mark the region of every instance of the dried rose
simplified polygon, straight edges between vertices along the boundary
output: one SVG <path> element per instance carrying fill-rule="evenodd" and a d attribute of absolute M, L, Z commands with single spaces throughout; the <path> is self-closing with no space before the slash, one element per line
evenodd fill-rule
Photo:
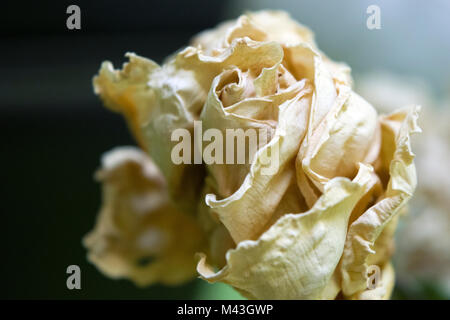
<path fill-rule="evenodd" d="M 404 110 L 385 116 L 378 116 L 375 109 L 353 91 L 349 67 L 332 61 L 319 51 L 309 30 L 293 21 L 285 13 L 264 11 L 246 15 L 197 36 L 191 46 L 172 56 L 161 66 L 132 54 L 123 71 L 114 71 L 107 62 L 94 80 L 96 90 L 108 106 L 125 114 L 136 137 L 154 159 L 166 177 L 173 201 L 195 209 L 211 243 L 206 255 L 202 254 L 197 269 L 203 278 L 211 282 L 222 281 L 230 284 L 249 298 L 276 299 L 388 298 L 395 279 L 389 261 L 392 251 L 392 237 L 399 212 L 413 193 L 416 183 L 415 169 L 410 144 L 410 134 L 419 131 L 416 122 L 418 109 Z M 229 162 L 220 161 L 220 153 L 230 153 L 226 142 L 213 142 L 193 151 L 183 163 L 173 163 L 172 151 L 177 144 L 170 138 L 176 129 L 185 128 L 196 144 L 196 119 L 211 133 L 206 140 L 225 135 L 228 130 L 253 130 L 266 132 L 268 137 L 239 150 L 246 161 L 237 161 L 234 153 Z M 374 288 L 370 287 L 368 272 L 373 264 L 378 266 L 382 273 Z M 199 152 L 203 155 L 203 165 L 193 165 Z M 187 185 L 192 186 L 194 193 L 182 195 Z M 206 179 L 201 173 L 206 167 Z"/>

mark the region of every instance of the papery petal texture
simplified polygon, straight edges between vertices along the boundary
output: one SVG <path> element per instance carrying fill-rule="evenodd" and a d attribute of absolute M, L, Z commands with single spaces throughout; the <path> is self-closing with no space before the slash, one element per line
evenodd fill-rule
<path fill-rule="evenodd" d="M 247 297 L 259 299 L 334 299 L 339 290 L 330 290 L 333 273 L 340 259 L 345 242 L 348 220 L 354 207 L 364 193 L 370 182 L 372 168 L 362 165 L 358 175 L 353 181 L 343 178 L 335 178 L 326 185 L 324 194 L 316 204 L 308 212 L 287 214 L 282 217 L 255 241 L 250 240 L 242 241 L 238 244 L 236 249 L 230 250 L 226 255 L 227 265 L 217 273 L 206 262 L 206 257 L 202 255 L 197 269 L 204 279 L 211 282 L 220 281 L 231 284 Z"/>
<path fill-rule="evenodd" d="M 192 279 L 195 275 L 195 266 L 194 253 L 203 248 L 202 230 L 191 216 L 181 212 L 169 203 L 165 182 L 160 172 L 151 160 L 141 151 L 133 147 L 121 147 L 113 150 L 105 154 L 102 159 L 102 167 L 96 174 L 97 179 L 102 183 L 103 197 L 103 203 L 94 229 L 85 237 L 83 241 L 88 250 L 88 258 L 93 263 L 103 272 L 113 278 L 127 278 L 139 285 L 148 285 L 154 283 L 162 283 L 172 285 L 181 283 Z"/>
<path fill-rule="evenodd" d="M 410 134 L 421 131 L 417 125 L 418 107 L 411 110 L 403 110 L 381 118 L 384 150 L 382 162 L 389 163 L 389 168 L 380 168 L 388 171 L 390 176 L 386 190 L 379 201 L 360 216 L 350 225 L 343 255 L 341 269 L 343 294 L 350 296 L 365 289 L 367 278 L 367 270 L 371 256 L 378 254 L 374 247 L 382 232 L 393 221 L 407 201 L 412 195 L 417 183 L 415 168 L 412 160 L 414 156 L 411 149 L 410 140 Z M 370 261 L 375 264 L 385 263 L 385 261 Z"/>
<path fill-rule="evenodd" d="M 174 283 L 189 278 L 194 250 L 198 255 L 197 272 L 208 282 L 226 282 L 250 299 L 389 299 L 395 279 L 390 260 L 394 250 L 393 239 L 399 218 L 416 187 L 414 155 L 411 149 L 411 134 L 420 130 L 417 124 L 418 108 L 405 109 L 386 115 L 379 115 L 374 107 L 354 91 L 349 66 L 329 59 L 318 47 L 311 31 L 280 11 L 262 11 L 247 14 L 196 35 L 187 47 L 171 55 L 161 65 L 133 54 L 127 54 L 130 60 L 120 71 L 105 61 L 93 86 L 107 107 L 124 115 L 143 152 L 132 151 L 136 155 L 99 174 L 104 184 L 104 203 L 96 230 L 86 241 L 91 251 L 91 259 L 110 275 L 129 277 L 142 284 L 155 282 Z M 142 251 L 136 251 L 135 240 L 147 227 L 163 230 L 181 245 L 174 247 L 157 246 L 161 258 L 160 269 L 140 269 L 134 263 Z M 164 194 L 167 198 L 161 203 L 162 209 L 148 210 L 148 216 L 161 220 L 143 220 L 132 228 L 124 229 L 108 221 L 117 216 L 132 225 L 138 221 L 130 199 L 145 190 L 152 194 Z M 142 169 L 152 161 L 161 169 L 160 184 L 153 188 L 154 177 L 144 176 Z M 369 272 L 374 265 L 381 274 L 373 287 Z M 109 250 L 103 249 L 98 243 L 107 243 Z M 106 259 L 116 259 L 117 263 L 105 263 Z M 120 174 L 120 179 L 109 178 Z M 182 272 L 176 273 L 176 264 Z"/>

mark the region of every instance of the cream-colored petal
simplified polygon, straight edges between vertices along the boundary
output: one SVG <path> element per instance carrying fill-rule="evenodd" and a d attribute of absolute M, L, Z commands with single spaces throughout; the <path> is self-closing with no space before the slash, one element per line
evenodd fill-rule
<path fill-rule="evenodd" d="M 343 177 L 332 179 L 325 187 L 325 192 L 311 210 L 298 214 L 287 214 L 282 217 L 256 240 L 246 240 L 239 243 L 236 249 L 228 251 L 226 256 L 227 265 L 217 273 L 206 261 L 206 256 L 202 255 L 197 268 L 202 278 L 210 282 L 222 281 L 233 286 L 250 298 L 265 299 L 334 299 L 339 289 L 334 273 L 343 250 L 349 216 L 356 204 L 363 195 L 372 178 L 371 168 L 361 164 L 361 170 L 353 182 Z"/>
<path fill-rule="evenodd" d="M 404 206 L 399 213 L 394 216 L 386 225 L 383 229 L 374 243 L 373 248 L 374 254 L 369 254 L 367 261 L 367 266 L 374 265 L 382 265 L 390 260 L 395 250 L 394 236 L 398 225 L 399 220 L 403 213 L 407 213 L 407 206 Z"/>
<path fill-rule="evenodd" d="M 140 128 L 141 121 L 145 121 L 145 113 L 141 109 L 140 100 L 150 100 L 154 99 L 154 93 L 148 90 L 146 84 L 149 74 L 160 67 L 156 63 L 148 59 L 130 53 L 126 55 L 130 59 L 129 63 L 124 64 L 122 71 L 114 70 L 112 63 L 107 61 L 103 62 L 98 75 L 94 77 L 93 82 L 94 90 L 96 94 L 100 95 L 105 106 L 114 111 L 123 113 L 131 130 L 141 147 L 145 147 L 146 143 Z"/>
<path fill-rule="evenodd" d="M 230 196 L 239 189 L 248 173 L 256 152 L 266 145 L 274 135 L 279 115 L 279 106 L 289 100 L 296 99 L 310 92 L 310 87 L 303 81 L 294 84 L 287 88 L 266 96 L 245 98 L 229 107 L 223 103 L 223 88 L 237 88 L 233 91 L 238 95 L 248 91 L 243 87 L 249 83 L 242 81 L 243 76 L 239 70 L 232 69 L 225 71 L 214 79 L 207 102 L 205 104 L 201 117 L 204 132 L 210 129 L 219 130 L 223 137 L 221 149 L 222 155 L 219 159 L 221 163 L 210 163 L 206 158 L 207 169 L 217 186 L 215 190 L 219 198 L 225 198 Z M 263 69 L 261 74 L 254 80 L 255 86 L 262 92 L 267 92 L 266 87 L 276 88 L 278 79 L 268 79 L 257 82 L 265 76 L 264 71 L 275 70 L 281 60 L 281 56 L 279 61 L 274 66 L 274 68 Z M 245 145 L 232 150 L 232 145 L 239 143 L 240 139 L 233 140 L 234 136 L 228 136 L 228 132 L 233 129 L 239 131 L 249 139 L 244 141 Z M 244 153 L 244 163 L 239 163 L 237 157 L 240 153 Z M 210 146 L 206 141 L 203 145 L 203 151 Z M 228 157 L 233 151 L 234 155 L 230 162 Z M 237 85 L 226 81 L 238 81 Z M 304 105 L 305 113 L 309 106 Z M 232 131 L 238 135 L 238 131 Z M 231 143 L 229 148 L 228 143 Z"/>
<path fill-rule="evenodd" d="M 390 177 L 385 194 L 381 200 L 367 210 L 350 225 L 341 264 L 342 282 L 344 296 L 351 296 L 366 289 L 367 271 L 370 256 L 376 254 L 374 245 L 382 232 L 395 217 L 413 194 L 416 184 L 416 173 L 413 161 L 414 155 L 411 150 L 410 139 L 410 134 L 421 131 L 417 125 L 418 107 L 410 110 L 403 110 L 381 118 L 382 130 L 388 134 L 382 134 L 385 139 L 382 144 L 387 150 L 381 155 L 390 158 L 389 173 Z"/>
<path fill-rule="evenodd" d="M 223 53 L 232 44 L 233 40 L 241 38 L 248 38 L 254 41 L 266 41 L 267 37 L 266 33 L 250 22 L 249 17 L 244 15 L 238 18 L 238 19 L 222 23 L 214 29 L 204 31 L 196 35 L 191 41 L 191 45 L 200 49 L 205 55 L 217 56 Z"/>
<path fill-rule="evenodd" d="M 314 35 L 311 30 L 292 19 L 289 14 L 283 11 L 266 10 L 248 14 L 249 20 L 257 27 L 266 33 L 268 41 L 275 41 L 287 46 L 294 46 L 303 43 L 307 43 L 310 45 L 315 47 Z"/>
<path fill-rule="evenodd" d="M 310 102 L 310 91 L 305 87 L 298 96 L 283 103 L 279 107 L 278 125 L 271 141 L 258 151 L 247 175 L 237 191 L 225 199 L 217 199 L 216 194 L 211 194 L 206 197 L 206 202 L 219 216 L 221 221 L 227 228 L 236 243 L 241 241 L 258 237 L 264 230 L 289 185 L 294 172 L 292 161 L 299 147 L 301 141 L 306 131 L 306 124 Z"/>
<path fill-rule="evenodd" d="M 353 92 L 349 91 L 340 95 L 336 100 L 336 105 L 327 115 L 325 119 L 311 133 L 304 142 L 297 158 L 297 167 L 299 178 L 299 187 L 304 189 L 306 183 L 299 171 L 303 170 L 308 177 L 318 190 L 322 191 L 323 185 L 332 178 L 337 177 L 346 177 L 351 178 L 356 174 L 358 167 L 358 163 L 363 162 L 367 155 L 371 149 L 371 142 L 376 138 L 377 128 L 377 116 L 376 112 L 370 104 Z"/>
<path fill-rule="evenodd" d="M 130 147 L 116 149 L 104 155 L 102 159 L 102 168 L 97 173 L 97 179 L 102 182 L 103 196 L 103 203 L 94 229 L 85 237 L 83 241 L 88 250 L 88 258 L 93 263 L 104 273 L 113 278 L 127 278 L 139 285 L 148 285 L 156 282 L 173 285 L 192 279 L 195 275 L 195 263 L 194 256 L 195 252 L 204 248 L 202 242 L 202 232 L 194 218 L 179 211 L 168 203 L 167 189 L 162 175 L 150 159 L 141 151 L 135 148 Z"/>
<path fill-rule="evenodd" d="M 94 77 L 94 88 L 108 107 L 125 115 L 142 147 L 146 150 L 161 170 L 167 181 L 171 197 L 182 210 L 194 212 L 196 208 L 202 186 L 203 170 L 202 166 L 193 166 L 188 163 L 175 164 L 172 158 L 172 150 L 180 142 L 171 140 L 172 133 L 177 129 L 186 128 L 193 138 L 193 123 L 199 116 L 211 84 L 214 77 L 230 66 L 237 66 L 250 72 L 272 66 L 281 60 L 283 53 L 281 46 L 273 42 L 269 43 L 259 43 L 246 38 L 234 40 L 231 46 L 217 57 L 213 57 L 202 54 L 201 50 L 191 47 L 186 48 L 160 67 L 152 61 L 129 54 L 130 62 L 124 66 L 124 70 L 113 70 L 111 63 L 104 63 L 98 76 Z M 184 186 L 189 182 L 190 188 Z"/>
<path fill-rule="evenodd" d="M 345 68 L 335 68 L 332 73 L 327 67 L 330 64 L 326 62 L 327 59 L 316 50 L 306 44 L 300 44 L 285 49 L 285 58 L 283 63 L 286 64 L 288 69 L 298 78 L 308 78 L 314 85 L 314 91 L 308 123 L 308 130 L 304 139 L 296 161 L 296 174 L 299 187 L 310 208 L 316 202 L 321 193 L 306 175 L 302 167 L 303 154 L 310 144 L 312 144 L 313 134 L 319 125 L 334 106 L 338 106 L 343 103 L 349 94 L 349 89 L 348 85 L 341 85 L 339 91 L 335 84 L 337 75 L 346 73 Z M 316 139 L 321 136 L 316 134 Z M 347 77 L 342 74 L 341 78 Z"/>
<path fill-rule="evenodd" d="M 255 41 L 275 41 L 285 46 L 294 46 L 303 43 L 307 43 L 315 48 L 314 34 L 309 29 L 293 20 L 285 11 L 265 10 L 265 11 L 251 12 L 241 16 L 235 20 L 225 22 L 213 29 L 202 32 L 193 38 L 191 44 L 200 48 L 206 53 L 210 55 L 216 55 L 220 53 L 222 49 L 230 45 L 234 39 L 247 37 Z"/>
<path fill-rule="evenodd" d="M 131 60 L 120 70 L 114 70 L 112 64 L 108 62 L 103 63 L 99 73 L 93 80 L 95 92 L 100 96 L 107 107 L 124 115 L 141 147 L 150 154 L 162 171 L 168 182 L 171 198 L 179 198 L 177 205 L 189 211 L 193 211 L 196 205 L 197 199 L 196 191 L 201 187 L 201 170 L 197 168 L 187 168 L 183 165 L 175 166 L 171 160 L 171 133 L 176 128 L 191 128 L 195 111 L 204 103 L 198 84 L 189 73 L 182 70 L 177 71 L 166 67 L 160 67 L 154 62 L 130 53 L 126 56 Z M 191 181 L 192 187 L 181 192 L 182 185 L 185 180 Z M 199 93 L 195 99 L 195 92 Z"/>

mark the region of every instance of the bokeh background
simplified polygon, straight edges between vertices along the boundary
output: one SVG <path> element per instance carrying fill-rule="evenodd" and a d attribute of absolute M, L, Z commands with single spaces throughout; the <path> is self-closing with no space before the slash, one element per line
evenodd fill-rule
<path fill-rule="evenodd" d="M 422 104 L 428 119 L 437 119 L 433 137 L 418 142 L 418 148 L 429 155 L 421 162 L 432 163 L 430 171 L 423 170 L 428 178 L 417 200 L 411 204 L 411 214 L 400 227 L 396 258 L 397 282 L 394 297 L 401 299 L 450 299 L 450 187 L 445 178 L 449 179 L 450 143 L 449 121 L 450 91 L 450 2 L 444 0 L 424 1 L 414 0 L 380 1 L 286 0 L 220 1 L 200 0 L 189 2 L 181 0 L 149 1 L 62 1 L 11 2 L 5 3 L 0 22 L 0 114 L 2 169 L 2 243 L 5 247 L 1 256 L 1 297 L 5 299 L 196 299 L 241 298 L 231 288 L 221 284 L 210 285 L 198 279 L 181 287 L 152 286 L 142 289 L 126 280 L 111 280 L 105 277 L 88 261 L 80 240 L 93 226 L 100 203 L 100 187 L 93 179 L 93 173 L 99 165 L 100 154 L 117 146 L 134 144 L 122 117 L 105 110 L 93 92 L 91 81 L 103 60 L 108 59 L 117 67 L 125 61 L 124 52 L 131 51 L 160 62 L 168 55 L 187 44 L 192 35 L 225 19 L 235 18 L 245 10 L 283 9 L 315 32 L 318 45 L 332 59 L 348 63 L 352 68 L 357 90 L 380 109 L 388 112 L 391 105 L 417 103 Z M 82 271 L 82 290 L 67 290 L 66 285 L 66 267 L 73 264 L 79 265 Z M 81 30 L 66 30 L 66 9 L 71 3 L 81 7 Z M 367 6 L 377 4 L 381 10 L 381 30 L 367 30 Z M 441 142 L 435 147 L 425 148 L 437 139 Z M 422 172 L 419 166 L 419 185 Z M 431 196 L 440 192 L 440 197 Z"/>

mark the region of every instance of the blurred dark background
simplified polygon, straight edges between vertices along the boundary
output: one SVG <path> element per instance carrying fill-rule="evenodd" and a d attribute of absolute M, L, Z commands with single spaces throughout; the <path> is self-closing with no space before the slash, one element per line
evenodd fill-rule
<path fill-rule="evenodd" d="M 2 236 L 6 254 L 1 255 L 2 298 L 106 298 L 132 299 L 137 298 L 194 298 L 199 282 L 195 281 L 181 288 L 155 286 L 141 290 L 127 280 L 113 281 L 103 276 L 87 261 L 81 239 L 93 226 L 100 203 L 100 189 L 93 179 L 93 172 L 98 167 L 100 154 L 116 146 L 134 144 L 122 117 L 106 110 L 93 92 L 91 81 L 103 60 L 108 59 L 118 68 L 125 60 L 123 55 L 129 50 L 159 62 L 166 56 L 185 45 L 194 34 L 218 23 L 222 2 L 196 1 L 187 6 L 184 0 L 148 1 L 46 1 L 32 2 L 10 1 L 2 11 L 0 22 L 1 43 L 0 58 L 0 124 L 2 135 L 2 185 L 4 189 L 1 208 L 4 220 Z M 72 264 L 80 265 L 82 275 L 82 290 L 67 290 L 66 285 L 66 267 Z M 66 25 L 66 8 L 71 4 L 77 4 L 81 9 L 81 30 L 67 30 Z"/>
<path fill-rule="evenodd" d="M 199 280 L 177 288 L 154 286 L 142 290 L 126 280 L 114 281 L 103 276 L 88 260 L 80 239 L 93 227 L 100 204 L 100 186 L 93 181 L 93 173 L 98 166 L 101 154 L 117 146 L 134 144 L 122 117 L 103 108 L 99 99 L 94 95 L 91 82 L 102 61 L 111 60 L 117 69 L 125 61 L 124 54 L 130 51 L 160 62 L 168 55 L 186 45 L 191 37 L 201 30 L 213 27 L 224 19 L 235 18 L 244 11 L 271 8 L 288 10 L 293 17 L 315 31 L 318 44 L 331 58 L 347 62 L 353 69 L 354 75 L 375 70 L 387 70 L 423 78 L 430 82 L 436 95 L 443 95 L 450 91 L 450 43 L 449 2 L 437 0 L 430 3 L 421 1 L 345 0 L 278 0 L 214 1 L 210 0 L 120 1 L 9 1 L 3 3 L 0 17 L 0 115 L 2 168 L 1 173 L 3 189 L 1 207 L 4 228 L 1 234 L 5 254 L 1 254 L 1 298 L 52 299 L 92 299 L 237 298 L 227 287 L 220 285 L 211 286 Z M 369 4 L 380 4 L 382 15 L 382 30 L 370 31 L 365 27 L 366 9 Z M 82 273 L 82 290 L 67 290 L 66 285 L 66 267 L 73 264 L 79 265 Z M 66 25 L 66 7 L 76 3 L 81 9 L 81 30 L 67 30 Z M 394 298 L 427 298 L 440 297 L 431 286 L 426 293 L 411 293 L 397 285 Z"/>

